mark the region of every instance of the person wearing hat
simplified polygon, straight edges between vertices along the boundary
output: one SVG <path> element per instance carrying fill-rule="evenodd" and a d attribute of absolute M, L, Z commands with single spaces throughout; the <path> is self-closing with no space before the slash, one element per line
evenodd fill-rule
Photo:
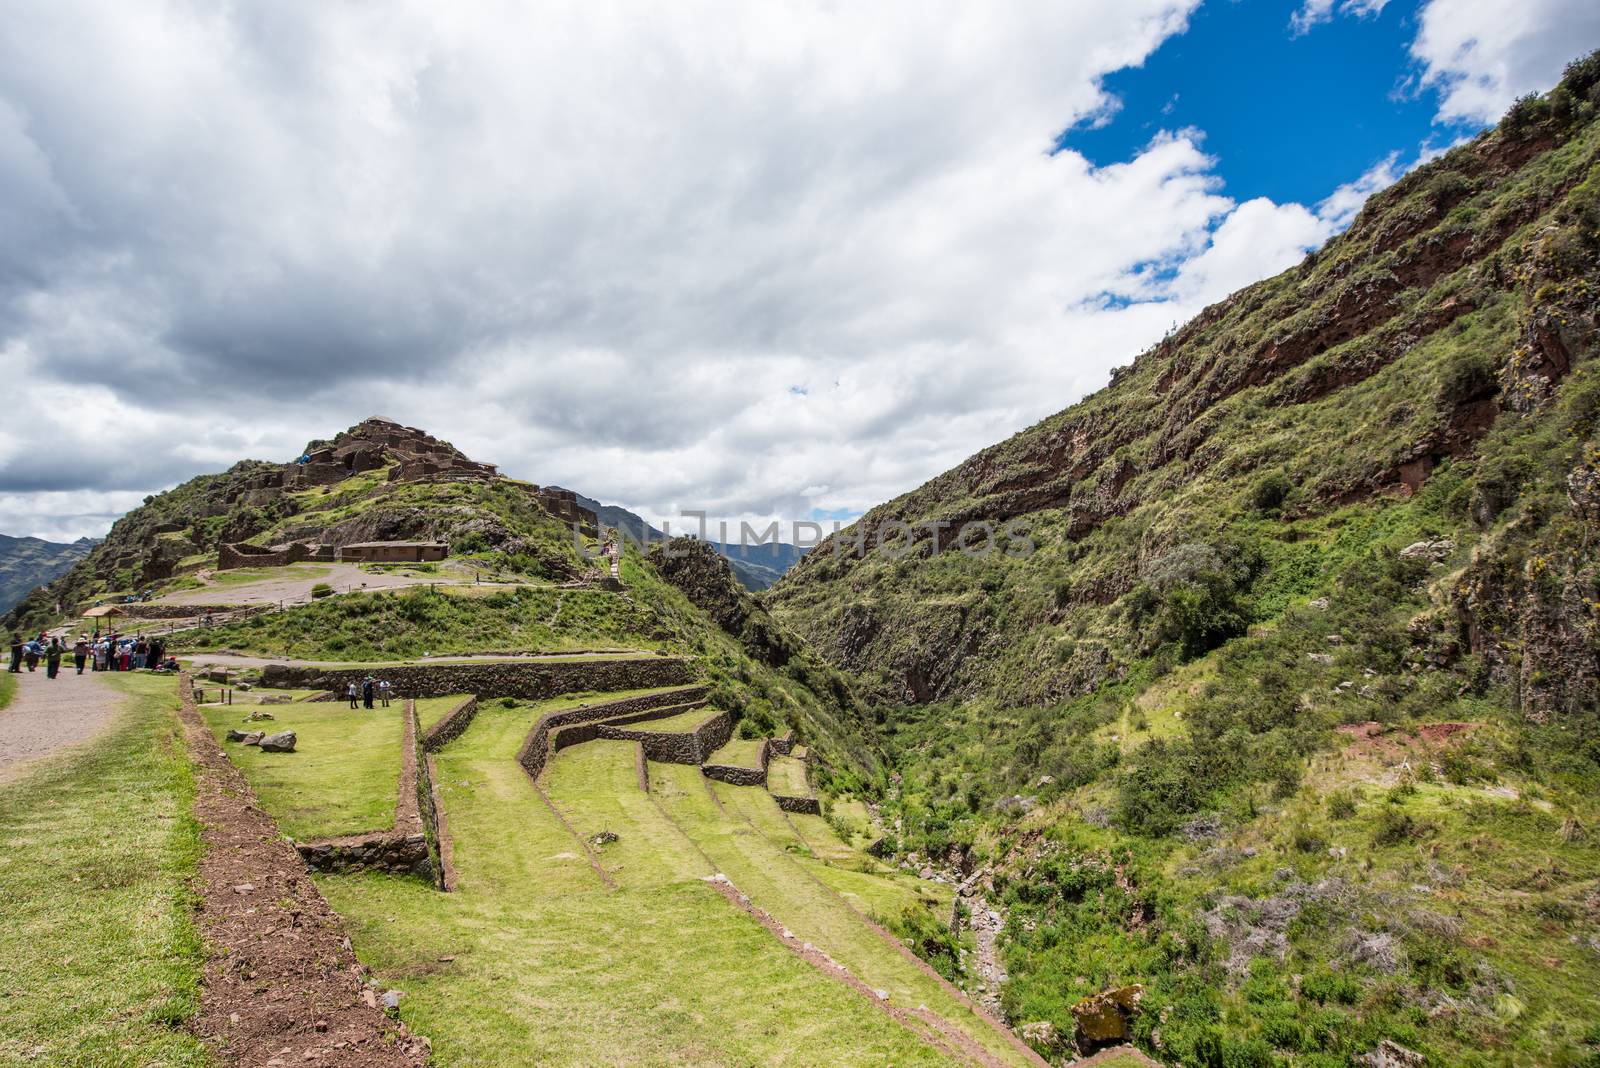
<path fill-rule="evenodd" d="M 363 682 L 361 690 L 364 708 L 371 710 L 374 706 L 375 682 L 373 677 L 368 675 Z"/>
<path fill-rule="evenodd" d="M 81 633 L 73 647 L 73 659 L 77 675 L 83 675 L 90 650 L 90 643 L 87 633 Z"/>

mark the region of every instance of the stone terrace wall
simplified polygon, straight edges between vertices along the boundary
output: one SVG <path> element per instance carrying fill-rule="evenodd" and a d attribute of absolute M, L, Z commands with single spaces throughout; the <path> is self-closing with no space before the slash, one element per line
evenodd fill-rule
<path fill-rule="evenodd" d="M 312 547 L 302 543 L 295 543 L 282 550 L 271 550 L 242 543 L 224 544 L 218 550 L 218 570 L 252 567 L 268 567 L 285 566 L 310 559 L 313 554 Z"/>
<path fill-rule="evenodd" d="M 695 679 L 695 663 L 685 658 L 652 656 L 627 659 L 525 662 L 496 662 L 384 666 L 381 670 L 394 686 L 396 696 L 419 698 L 471 693 L 482 699 L 500 697 L 541 700 L 568 693 L 658 688 L 692 683 Z M 344 690 L 350 681 L 359 682 L 376 669 L 372 667 L 333 669 L 275 664 L 263 669 L 262 685 L 271 688 Z"/>
<path fill-rule="evenodd" d="M 691 732 L 662 732 L 634 729 L 609 723 L 600 724 L 598 734 L 600 738 L 641 742 L 646 759 L 657 762 L 701 765 L 717 749 L 726 743 L 732 732 L 732 717 L 727 711 L 719 711 Z"/>
<path fill-rule="evenodd" d="M 734 785 L 755 786 L 765 785 L 767 780 L 767 767 L 774 741 L 773 739 L 764 739 L 758 751 L 757 765 L 752 767 L 739 765 L 717 764 L 703 764 L 701 770 L 704 776 Z"/>
<path fill-rule="evenodd" d="M 804 814 L 821 815 L 821 808 L 819 799 L 815 797 L 801 797 L 778 795 L 773 795 L 775 801 L 780 809 L 789 812 Z"/>
<path fill-rule="evenodd" d="M 614 736 L 604 733 L 604 729 L 632 723 L 663 719 L 704 706 L 706 702 L 703 697 L 694 701 L 648 709 L 621 716 L 560 727 L 551 732 L 549 742 L 550 752 L 555 753 L 582 743 Z M 619 705 L 629 703 L 623 700 Z"/>
<path fill-rule="evenodd" d="M 769 739 L 770 747 L 770 753 L 776 755 L 790 755 L 797 743 L 797 733 L 792 727 L 783 737 Z"/>
<path fill-rule="evenodd" d="M 667 694 L 651 694 L 588 706 L 582 706 L 549 713 L 539 718 L 525 740 L 517 756 L 518 761 L 532 778 L 538 779 L 550 754 L 550 735 L 554 730 L 572 725 L 603 720 L 646 710 L 664 699 L 675 700 L 685 696 L 693 696 L 698 703 L 706 692 L 705 687 L 693 687 Z"/>
<path fill-rule="evenodd" d="M 468 696 L 425 732 L 422 737 L 422 745 L 425 752 L 435 752 L 464 732 L 470 724 L 477 711 L 477 696 Z"/>

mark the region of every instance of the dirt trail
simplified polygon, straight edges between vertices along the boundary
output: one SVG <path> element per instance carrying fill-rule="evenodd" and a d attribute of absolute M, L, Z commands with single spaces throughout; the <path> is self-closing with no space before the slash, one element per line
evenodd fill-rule
<path fill-rule="evenodd" d="M 598 650 L 594 651 L 508 654 L 469 654 L 426 656 L 408 660 L 356 661 L 305 660 L 288 657 L 258 656 L 232 653 L 180 652 L 176 654 L 181 660 L 190 661 L 198 668 L 205 666 L 248 668 L 261 668 L 273 665 L 334 668 L 347 667 L 394 667 L 436 664 L 447 665 L 456 663 L 499 662 L 521 663 L 529 661 L 623 659 L 654 656 L 651 650 Z"/>
<path fill-rule="evenodd" d="M 16 677 L 19 685 L 10 705 L 0 711 L 0 782 L 19 774 L 24 765 L 59 749 L 92 739 L 112 721 L 125 696 L 103 683 L 99 674 L 77 675 L 69 660 L 64 661 L 60 678 L 49 680 L 42 662 L 36 672 L 22 671 Z"/>
<path fill-rule="evenodd" d="M 196 710 L 187 678 L 180 687 L 181 715 L 189 748 L 197 767 L 196 814 L 201 823 L 206 851 L 200 862 L 198 925 L 209 951 L 195 1030 L 225 1064 L 241 1066 L 338 1065 L 347 1068 L 421 1068 L 430 1055 L 427 1041 L 384 1017 L 380 990 L 364 983 L 365 969 L 356 961 L 339 919 L 307 875 L 303 862 L 259 805 L 243 776 L 230 762 Z"/>

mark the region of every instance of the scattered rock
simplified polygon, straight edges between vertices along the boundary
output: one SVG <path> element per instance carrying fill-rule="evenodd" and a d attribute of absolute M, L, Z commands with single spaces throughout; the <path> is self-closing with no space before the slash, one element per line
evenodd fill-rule
<path fill-rule="evenodd" d="M 261 750 L 271 752 L 294 752 L 297 739 L 294 731 L 284 731 L 261 738 L 259 742 Z"/>
<path fill-rule="evenodd" d="M 1430 562 L 1439 562 L 1449 555 L 1454 549 L 1454 544 L 1449 538 L 1432 541 L 1424 540 L 1412 543 L 1400 551 L 1399 555 L 1402 560 L 1426 560 Z"/>
<path fill-rule="evenodd" d="M 1020 1035 L 1024 1041 L 1048 1056 L 1059 1051 L 1061 1038 L 1054 1024 L 1046 1019 L 1025 1024 L 1020 1029 Z"/>
<path fill-rule="evenodd" d="M 1080 1049 L 1086 1052 L 1098 1047 L 1127 1040 L 1130 1034 L 1129 1019 L 1137 1011 L 1143 992 L 1142 984 L 1111 989 L 1083 999 L 1071 1008 L 1077 1027 L 1077 1038 Z"/>
<path fill-rule="evenodd" d="M 246 717 L 245 722 L 250 722 L 271 721 L 276 718 L 270 713 L 257 710 L 252 712 Z"/>
<path fill-rule="evenodd" d="M 603 830 L 590 836 L 588 840 L 591 846 L 598 848 L 618 841 L 619 837 L 617 834 L 608 830 Z"/>
<path fill-rule="evenodd" d="M 1324 611 L 1330 607 L 1330 599 L 1324 596 L 1315 599 L 1309 602 L 1307 606 L 1313 610 Z"/>
<path fill-rule="evenodd" d="M 1362 1056 L 1357 1058 L 1357 1062 L 1372 1068 L 1421 1068 L 1425 1063 L 1424 1055 L 1400 1045 L 1386 1038 L 1380 1042 L 1377 1048 Z"/>

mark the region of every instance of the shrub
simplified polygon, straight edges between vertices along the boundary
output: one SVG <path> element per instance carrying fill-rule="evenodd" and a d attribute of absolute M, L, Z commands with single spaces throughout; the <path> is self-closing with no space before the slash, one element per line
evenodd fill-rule
<path fill-rule="evenodd" d="M 1327 840 L 1319 830 L 1301 825 L 1294 828 L 1291 834 L 1291 846 L 1297 852 L 1308 854 L 1320 853 L 1327 848 Z"/>
<path fill-rule="evenodd" d="M 1251 493 L 1251 501 L 1256 510 L 1264 514 L 1274 514 L 1280 511 L 1283 504 L 1293 489 L 1293 485 L 1286 475 L 1281 472 L 1272 472 L 1263 476 L 1256 483 Z"/>
<path fill-rule="evenodd" d="M 1355 815 L 1357 808 L 1357 803 L 1354 792 L 1342 789 L 1331 792 L 1326 799 L 1326 805 L 1329 817 L 1336 820 L 1347 819 Z"/>
<path fill-rule="evenodd" d="M 332 596 L 335 592 L 331 585 L 320 582 L 313 585 L 310 591 L 310 596 L 314 599 L 320 599 Z"/>

